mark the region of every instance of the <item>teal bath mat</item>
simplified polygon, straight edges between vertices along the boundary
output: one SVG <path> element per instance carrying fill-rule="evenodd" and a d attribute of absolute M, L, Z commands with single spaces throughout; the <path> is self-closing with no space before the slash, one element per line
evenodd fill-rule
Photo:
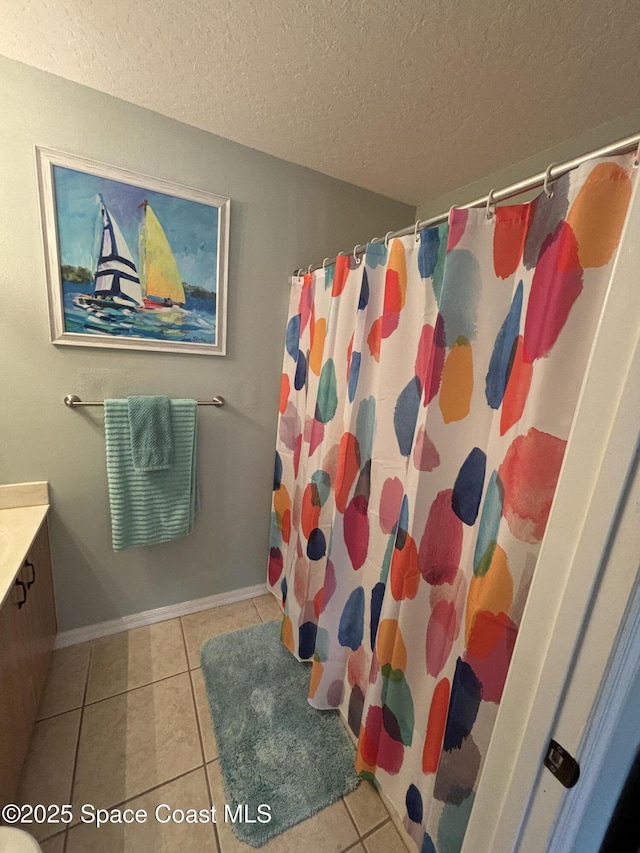
<path fill-rule="evenodd" d="M 254 820 L 269 815 L 267 809 L 257 810 L 260 805 L 270 806 L 271 822 L 233 822 L 233 829 L 238 838 L 254 847 L 261 846 L 274 836 L 316 813 L 356 787 L 359 779 L 354 769 L 355 749 L 336 712 L 314 710 L 307 702 L 311 666 L 297 661 L 280 643 L 280 622 L 276 620 L 210 638 L 201 647 L 201 663 L 219 751 L 219 757 L 227 802 L 234 814 L 238 805 L 246 805 L 246 814 Z M 216 804 L 220 821 L 225 804 Z"/>

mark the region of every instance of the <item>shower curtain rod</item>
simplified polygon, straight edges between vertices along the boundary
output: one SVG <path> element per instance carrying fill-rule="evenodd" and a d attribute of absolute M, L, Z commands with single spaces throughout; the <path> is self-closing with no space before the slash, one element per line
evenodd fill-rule
<path fill-rule="evenodd" d="M 573 170 L 583 163 L 594 158 L 612 156 L 625 153 L 636 149 L 638 153 L 634 161 L 635 166 L 640 165 L 640 132 L 558 164 L 550 164 L 547 170 L 498 190 L 491 190 L 489 194 L 462 205 L 454 205 L 454 209 L 469 209 L 509 199 L 530 190 L 546 186 L 552 181 Z M 408 235 L 442 223 L 448 219 L 450 211 L 423 220 L 419 220 L 413 224 L 395 232 L 390 232 L 383 238 L 375 238 L 369 242 L 374 243 Z M 307 270 L 299 269 L 294 271 L 294 275 L 309 273 L 336 262 L 337 258 L 328 258 L 318 266 L 311 265 Z M 367 245 L 357 244 L 353 251 L 354 257 L 363 255 Z M 350 252 L 341 252 L 339 256 L 345 256 Z"/>

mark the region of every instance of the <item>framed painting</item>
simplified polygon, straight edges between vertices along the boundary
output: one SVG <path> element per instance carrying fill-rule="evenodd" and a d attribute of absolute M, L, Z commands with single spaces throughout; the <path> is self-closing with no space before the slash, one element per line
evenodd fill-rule
<path fill-rule="evenodd" d="M 56 344 L 213 355 L 226 354 L 227 276 L 230 199 L 38 146 L 36 150 L 48 287 L 51 339 Z"/>

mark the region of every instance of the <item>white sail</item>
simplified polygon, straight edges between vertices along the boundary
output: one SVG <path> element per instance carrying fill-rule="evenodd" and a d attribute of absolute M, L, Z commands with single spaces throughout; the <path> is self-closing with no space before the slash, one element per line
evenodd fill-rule
<path fill-rule="evenodd" d="M 102 232 L 102 237 L 98 262 L 94 278 L 95 286 L 95 295 L 104 298 L 109 298 L 117 302 L 139 306 L 143 303 L 142 291 L 137 270 L 130 251 L 117 223 L 107 209 L 101 196 Z"/>

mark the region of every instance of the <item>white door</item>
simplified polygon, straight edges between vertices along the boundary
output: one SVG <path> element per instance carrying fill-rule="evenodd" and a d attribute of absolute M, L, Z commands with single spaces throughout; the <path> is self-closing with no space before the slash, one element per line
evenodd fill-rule
<path fill-rule="evenodd" d="M 567 789 L 545 767 L 539 774 L 517 851 L 532 853 L 542 850 L 555 853 L 598 853 L 618 798 L 640 742 L 640 585 L 638 578 L 640 547 L 640 471 L 637 458 L 614 528 L 613 536 L 604 561 L 599 585 L 579 646 L 570 678 L 552 729 L 552 738 L 579 761 L 580 776 L 575 786 Z"/>
<path fill-rule="evenodd" d="M 638 568 L 638 482 L 634 468 L 640 423 L 640 194 L 636 185 L 619 253 L 586 374 L 554 502 L 514 652 L 506 685 L 461 853 L 541 853 L 551 848 L 556 810 L 565 801 L 574 809 L 588 797 L 585 772 L 576 786 L 567 792 L 542 764 L 551 736 L 573 754 L 577 753 L 631 595 Z"/>

